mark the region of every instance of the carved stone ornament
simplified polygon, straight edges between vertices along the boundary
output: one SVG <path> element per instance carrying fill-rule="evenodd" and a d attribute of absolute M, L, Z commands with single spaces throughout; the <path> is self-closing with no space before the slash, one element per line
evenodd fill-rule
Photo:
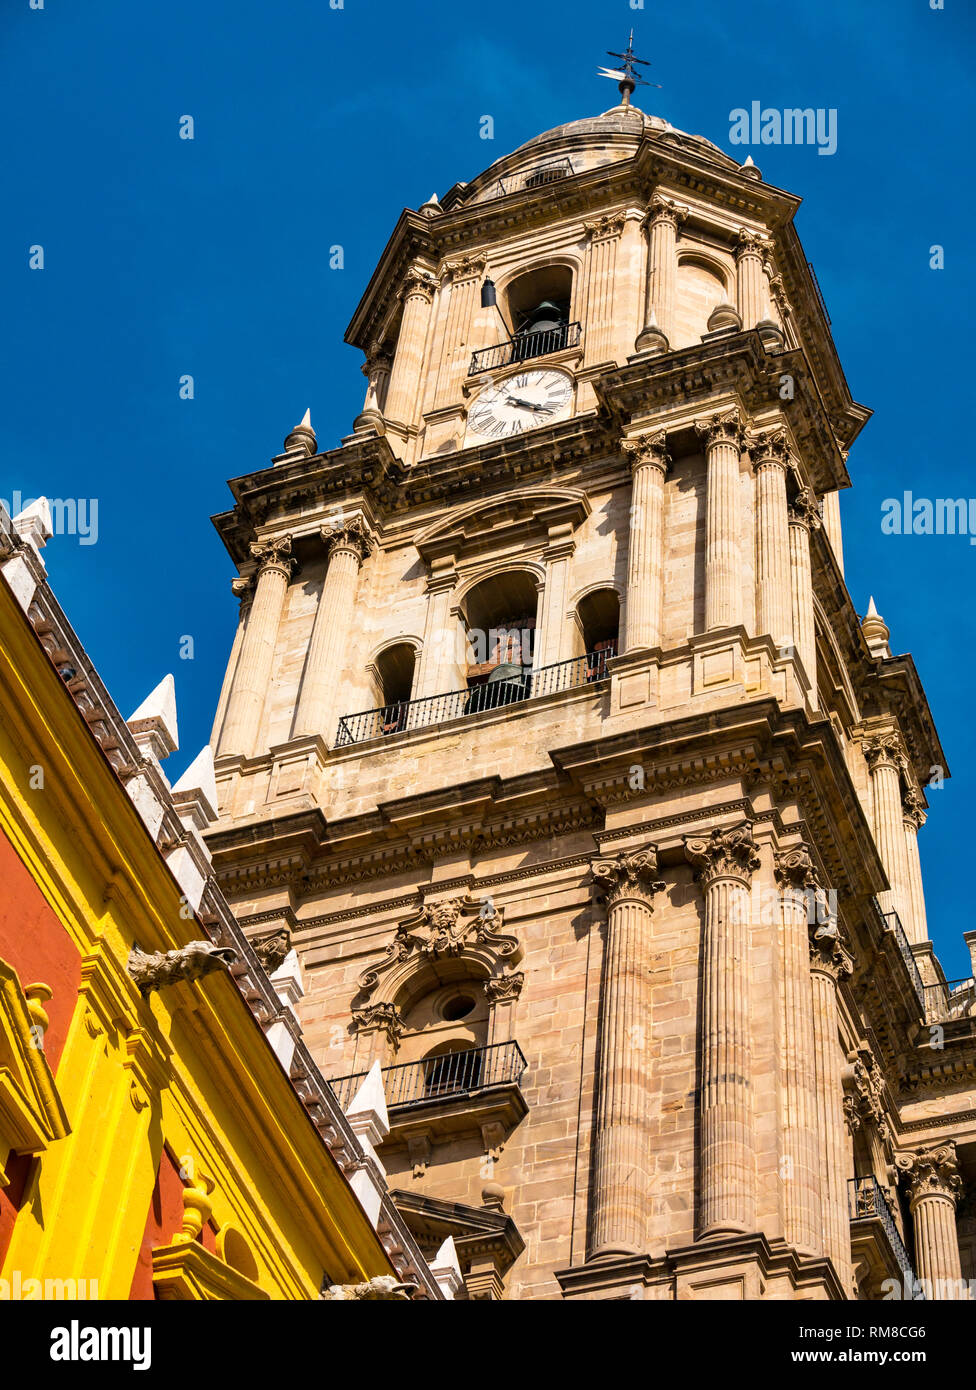
<path fill-rule="evenodd" d="M 382 960 L 362 973 L 359 980 L 360 988 L 373 1004 L 393 1004 L 401 986 L 427 964 L 443 959 L 460 958 L 472 965 L 475 976 L 500 982 L 522 958 L 523 949 L 517 938 L 501 932 L 502 916 L 489 900 L 460 897 L 425 904 L 411 917 L 399 924 Z"/>
<path fill-rule="evenodd" d="M 885 1084 L 883 1076 L 870 1049 L 862 1046 L 855 1054 L 850 1054 L 851 1066 L 845 1078 L 844 1113 L 848 1129 L 853 1135 L 863 1124 L 873 1127 L 879 1139 L 890 1153 L 892 1146 L 892 1135 L 888 1124 L 885 1100 Z"/>
<path fill-rule="evenodd" d="M 520 995 L 524 982 L 525 977 L 523 972 L 514 972 L 488 980 L 485 984 L 484 988 L 489 1004 L 493 1005 L 500 1002 L 510 1003 L 515 1001 Z"/>
<path fill-rule="evenodd" d="M 644 220 L 648 225 L 657 221 L 664 221 L 669 222 L 676 228 L 687 219 L 689 210 L 671 200 L 656 194 L 651 199 L 648 204 Z"/>
<path fill-rule="evenodd" d="M 890 766 L 900 771 L 906 762 L 903 742 L 895 731 L 867 736 L 861 744 L 869 768 L 872 772 L 879 766 Z"/>
<path fill-rule="evenodd" d="M 707 450 L 719 444 L 730 444 L 741 448 L 744 441 L 744 429 L 741 414 L 737 408 L 723 414 L 718 414 L 705 421 L 696 423 L 695 429 L 703 448 Z"/>
<path fill-rule="evenodd" d="M 734 254 L 737 260 L 748 253 L 764 259 L 772 250 L 772 243 L 764 234 L 745 228 L 739 228 Z"/>
<path fill-rule="evenodd" d="M 404 299 L 414 295 L 423 296 L 429 303 L 437 286 L 436 278 L 429 272 L 418 266 L 412 266 L 405 274 L 402 286 L 401 294 Z"/>
<path fill-rule="evenodd" d="M 447 261 L 444 266 L 444 274 L 449 280 L 458 281 L 473 278 L 481 278 L 487 265 L 487 257 L 483 252 L 472 255 L 465 255 L 453 261 Z"/>
<path fill-rule="evenodd" d="M 917 831 L 924 825 L 926 818 L 922 796 L 914 787 L 910 787 L 904 794 L 902 803 L 903 807 L 903 815 L 906 822 L 912 824 Z"/>
<path fill-rule="evenodd" d="M 907 1188 L 911 1205 L 926 1197 L 943 1197 L 955 1204 L 963 1191 L 963 1184 L 958 1172 L 955 1143 L 947 1143 L 911 1153 L 898 1155 L 895 1161 Z"/>
<path fill-rule="evenodd" d="M 628 458 L 632 469 L 640 465 L 650 465 L 658 468 L 666 475 L 671 459 L 666 446 L 666 433 L 662 431 L 654 431 L 621 441 L 621 449 Z"/>
<path fill-rule="evenodd" d="M 289 533 L 281 537 L 273 538 L 263 542 L 252 542 L 249 547 L 251 556 L 258 561 L 258 572 L 271 568 L 278 568 L 289 576 L 296 562 L 291 556 L 292 537 Z"/>
<path fill-rule="evenodd" d="M 688 859 L 696 869 L 698 879 L 707 884 L 724 877 L 732 877 L 748 885 L 753 871 L 759 867 L 761 861 L 752 832 L 752 822 L 746 821 L 737 827 L 726 830 L 714 828 L 707 837 L 685 836 L 685 851 Z"/>
<path fill-rule="evenodd" d="M 394 1047 L 398 1046 L 404 1030 L 404 1023 L 398 1007 L 391 1003 L 378 1003 L 353 1010 L 352 1021 L 353 1032 L 369 1032 L 378 1031 L 384 1033 L 388 1042 Z"/>
<path fill-rule="evenodd" d="M 785 430 L 773 429 L 758 434 L 749 441 L 749 449 L 755 466 L 778 466 L 784 468 L 788 468 L 790 457 L 789 441 Z"/>
<path fill-rule="evenodd" d="M 266 972 L 271 975 L 282 965 L 291 948 L 291 940 L 290 933 L 286 927 L 252 941 L 252 946 Z"/>
<path fill-rule="evenodd" d="M 777 882 L 782 889 L 814 890 L 819 887 L 819 880 L 809 847 L 805 842 L 789 849 L 776 851 L 774 858 L 774 872 Z"/>
<path fill-rule="evenodd" d="M 836 982 L 851 975 L 854 967 L 854 960 L 848 948 L 848 944 L 835 919 L 809 924 L 810 942 L 810 958 L 811 968 L 830 974 Z"/>
<path fill-rule="evenodd" d="M 822 524 L 822 520 L 814 493 L 810 489 L 802 488 L 789 504 L 789 523 L 797 525 L 801 525 L 810 530 L 818 530 Z"/>
<path fill-rule="evenodd" d="M 126 963 L 128 972 L 144 997 L 163 987 L 184 981 L 193 981 L 218 970 L 226 969 L 237 960 L 237 953 L 230 948 L 218 947 L 207 941 L 193 941 L 178 949 L 166 952 L 147 953 L 134 946 Z"/>
<path fill-rule="evenodd" d="M 594 859 L 591 864 L 593 880 L 605 895 L 609 908 L 623 900 L 636 898 L 650 906 L 653 902 L 654 894 L 665 889 L 666 883 L 657 879 L 658 866 L 656 845 L 645 845 L 636 850 L 615 856 L 602 856 Z"/>
<path fill-rule="evenodd" d="M 320 528 L 320 536 L 330 557 L 339 548 L 352 550 L 361 564 L 376 548 L 375 540 L 361 515 L 357 515 L 348 519 L 337 517 Z"/>
<path fill-rule="evenodd" d="M 592 221 L 584 221 L 584 231 L 592 240 L 613 238 L 620 235 L 626 220 L 624 213 L 615 213 L 611 214 L 605 214 Z"/>
<path fill-rule="evenodd" d="M 332 1285 L 320 1294 L 320 1298 L 325 1301 L 409 1301 L 418 1285 L 399 1282 L 394 1276 L 382 1275 L 360 1284 Z"/>
<path fill-rule="evenodd" d="M 231 580 L 231 588 L 233 593 L 238 599 L 243 601 L 250 596 L 253 589 L 253 583 L 252 578 L 238 577 Z"/>

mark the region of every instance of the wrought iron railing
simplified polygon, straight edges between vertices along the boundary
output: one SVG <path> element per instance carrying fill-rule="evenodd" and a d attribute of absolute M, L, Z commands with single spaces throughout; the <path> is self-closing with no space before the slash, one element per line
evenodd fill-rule
<path fill-rule="evenodd" d="M 480 1048 L 444 1053 L 413 1062 L 396 1065 L 382 1070 L 387 1108 L 432 1102 L 506 1084 L 519 1084 L 528 1063 L 516 1041 L 508 1041 Z M 328 1082 L 344 1111 L 348 1106 L 368 1073 L 363 1072 L 332 1079 Z"/>
<path fill-rule="evenodd" d="M 848 1179 L 849 1216 L 851 1221 L 867 1218 L 878 1218 L 885 1232 L 895 1259 L 902 1273 L 908 1279 L 914 1300 L 923 1299 L 923 1294 L 916 1287 L 915 1273 L 908 1253 L 900 1234 L 884 1190 L 873 1175 L 866 1177 Z"/>
<path fill-rule="evenodd" d="M 926 1003 L 925 987 L 916 960 L 896 910 L 884 911 L 875 898 L 875 903 L 887 929 L 892 931 L 898 949 L 911 979 L 920 1004 L 924 1010 Z"/>
<path fill-rule="evenodd" d="M 512 679 L 490 682 L 463 690 L 399 702 L 368 711 L 343 716 L 339 723 L 337 746 L 343 746 L 406 731 L 430 727 L 461 717 L 551 694 L 579 688 L 608 678 L 607 662 L 617 652 L 614 644 L 604 649 L 535 670 L 528 668 Z"/>
<path fill-rule="evenodd" d="M 825 300 L 812 262 L 808 261 L 807 264 L 818 301 L 828 327 L 831 327 L 831 320 L 827 309 Z"/>
<path fill-rule="evenodd" d="M 564 159 L 523 171 L 508 178 L 498 180 L 492 196 L 502 196 L 516 192 L 536 189 L 564 179 L 573 173 L 573 166 L 569 159 Z"/>
<path fill-rule="evenodd" d="M 943 982 L 924 987 L 926 1023 L 946 1022 L 957 1018 L 976 1017 L 976 980 L 972 976 Z"/>
<path fill-rule="evenodd" d="M 581 339 L 581 324 L 577 321 L 534 332 L 518 333 L 505 342 L 473 352 L 468 375 L 475 375 L 482 372 L 551 354 L 566 348 L 579 346 Z"/>

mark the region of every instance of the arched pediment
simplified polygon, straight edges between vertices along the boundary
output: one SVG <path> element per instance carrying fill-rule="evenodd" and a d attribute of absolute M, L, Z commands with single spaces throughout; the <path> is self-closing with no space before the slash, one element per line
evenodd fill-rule
<path fill-rule="evenodd" d="M 479 549 L 510 538 L 514 533 L 547 537 L 550 527 L 569 524 L 574 530 L 589 516 L 591 509 L 587 495 L 580 489 L 560 487 L 519 488 L 494 499 L 482 499 L 459 506 L 421 533 L 415 543 L 420 554 L 428 561 L 446 554 L 458 555 L 468 548 Z"/>

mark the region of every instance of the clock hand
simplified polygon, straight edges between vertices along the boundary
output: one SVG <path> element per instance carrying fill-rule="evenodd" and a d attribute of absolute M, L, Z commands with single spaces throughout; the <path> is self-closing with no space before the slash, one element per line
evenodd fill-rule
<path fill-rule="evenodd" d="M 548 407 L 543 405 L 538 405 L 520 398 L 509 396 L 506 403 L 519 407 L 531 410 L 537 413 L 550 413 Z"/>

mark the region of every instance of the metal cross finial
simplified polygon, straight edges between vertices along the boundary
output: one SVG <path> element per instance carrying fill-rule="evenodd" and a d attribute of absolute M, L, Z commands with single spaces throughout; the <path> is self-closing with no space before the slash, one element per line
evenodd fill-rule
<path fill-rule="evenodd" d="M 633 51 L 633 30 L 630 30 L 627 50 L 622 53 L 607 50 L 608 55 L 622 60 L 622 69 L 609 69 L 604 67 L 598 68 L 598 75 L 617 80 L 623 106 L 629 106 L 631 97 L 637 85 L 660 87 L 660 84 L 649 83 L 634 71 L 634 65 L 650 66 L 649 62 L 636 57 Z"/>

